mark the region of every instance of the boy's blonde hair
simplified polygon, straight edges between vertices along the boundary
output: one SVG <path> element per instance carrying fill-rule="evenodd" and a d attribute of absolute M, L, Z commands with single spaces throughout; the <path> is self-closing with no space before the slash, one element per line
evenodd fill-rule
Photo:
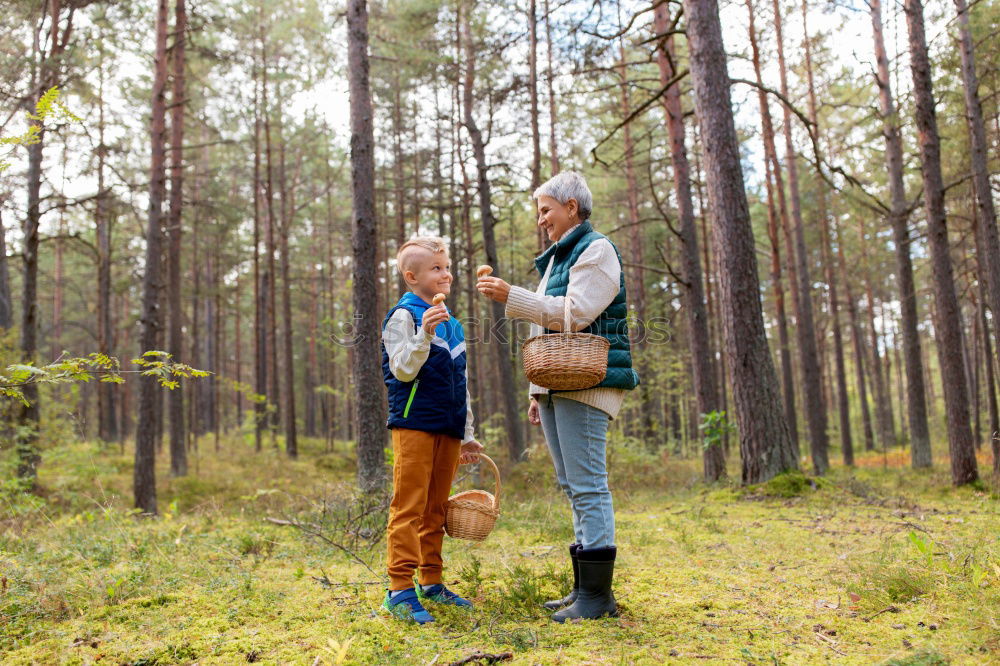
<path fill-rule="evenodd" d="M 398 249 L 396 257 L 396 267 L 400 274 L 404 275 L 406 271 L 412 269 L 412 263 L 414 254 L 413 249 L 418 248 L 424 249 L 436 254 L 441 252 L 448 253 L 449 249 L 447 243 L 443 238 L 434 236 L 418 236 L 407 241 Z"/>

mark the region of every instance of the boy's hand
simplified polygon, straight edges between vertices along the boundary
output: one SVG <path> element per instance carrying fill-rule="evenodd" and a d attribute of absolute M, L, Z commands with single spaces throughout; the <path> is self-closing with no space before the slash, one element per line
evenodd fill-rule
<path fill-rule="evenodd" d="M 471 440 L 461 445 L 459 463 L 460 464 L 473 464 L 479 462 L 479 454 L 484 450 L 484 446 L 476 440 Z"/>
<path fill-rule="evenodd" d="M 446 321 L 449 317 L 446 306 L 442 304 L 426 309 L 422 317 L 422 329 L 429 335 L 434 335 L 436 327 L 439 323 Z"/>
<path fill-rule="evenodd" d="M 531 425 L 537 426 L 541 423 L 540 419 L 539 406 L 538 402 L 535 398 L 531 398 L 528 411 L 528 420 Z"/>

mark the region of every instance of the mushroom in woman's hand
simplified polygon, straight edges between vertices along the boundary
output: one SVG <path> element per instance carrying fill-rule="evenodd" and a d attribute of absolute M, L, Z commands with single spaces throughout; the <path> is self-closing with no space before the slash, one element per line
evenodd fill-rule
<path fill-rule="evenodd" d="M 477 288 L 480 293 L 491 299 L 505 304 L 510 289 L 510 285 L 502 279 L 491 276 L 493 269 L 490 265 L 481 265 L 477 270 Z"/>

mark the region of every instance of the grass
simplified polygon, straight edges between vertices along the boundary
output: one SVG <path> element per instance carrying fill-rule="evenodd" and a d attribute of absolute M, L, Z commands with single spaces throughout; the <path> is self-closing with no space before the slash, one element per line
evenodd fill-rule
<path fill-rule="evenodd" d="M 186 479 L 172 479 L 160 468 L 160 518 L 139 518 L 130 509 L 130 456 L 90 443 L 74 443 L 46 451 L 37 497 L 0 486 L 0 662 L 7 664 L 375 664 L 448 663 L 476 652 L 513 652 L 515 664 L 749 663 L 754 664 L 977 664 L 1000 661 L 1000 500 L 991 489 L 951 489 L 943 459 L 930 472 L 912 472 L 903 456 L 862 455 L 855 471 L 838 468 L 822 480 L 794 474 L 754 488 L 699 483 L 700 461 L 657 458 L 622 445 L 610 455 L 620 554 L 615 585 L 623 617 L 563 626 L 551 623 L 538 603 L 563 594 L 570 578 L 564 549 L 570 538 L 568 507 L 556 490 L 544 450 L 506 477 L 503 514 L 495 533 L 481 545 L 447 539 L 445 549 L 448 585 L 476 600 L 476 611 L 435 610 L 438 623 L 418 629 L 375 613 L 384 593 L 384 545 L 375 522 L 350 522 L 345 484 L 353 480 L 353 461 L 345 443 L 326 453 L 319 442 L 305 441 L 300 461 L 290 461 L 273 449 L 254 455 L 242 441 L 227 440 L 218 455 L 204 442 Z M 314 522 L 374 570 L 327 543 L 265 520 L 268 516 Z"/>

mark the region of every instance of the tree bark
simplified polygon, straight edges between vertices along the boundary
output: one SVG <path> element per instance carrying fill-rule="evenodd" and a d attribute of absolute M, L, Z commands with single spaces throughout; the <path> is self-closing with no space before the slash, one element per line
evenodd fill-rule
<path fill-rule="evenodd" d="M 254 342 L 254 423 L 255 451 L 260 452 L 262 448 L 262 439 L 266 416 L 266 404 L 262 399 L 267 395 L 267 368 L 266 357 L 265 312 L 260 254 L 261 204 L 262 193 L 261 158 L 261 117 L 258 72 L 255 67 L 254 76 L 254 144 L 253 245 L 253 264 Z"/>
<path fill-rule="evenodd" d="M 680 84 L 676 83 L 667 90 L 662 99 L 666 118 L 675 193 L 682 244 L 682 265 L 683 269 L 686 319 L 688 330 L 693 382 L 698 413 L 703 416 L 719 409 L 715 378 L 714 358 L 704 297 L 703 280 L 696 228 L 690 178 L 690 170 L 685 143 L 685 132 Z M 713 482 L 725 476 L 725 459 L 721 442 L 715 442 L 703 449 L 703 473 L 706 481 Z M 674 41 L 672 36 L 656 51 L 661 83 L 665 85 L 676 76 Z M 654 2 L 654 34 L 665 33 L 669 26 L 668 4 Z"/>
<path fill-rule="evenodd" d="M 379 320 L 374 309 L 377 299 L 375 254 L 377 241 L 375 208 L 374 131 L 369 77 L 368 36 L 368 16 L 366 0 L 348 0 L 347 11 L 351 137 L 350 144 L 353 214 L 352 237 L 353 261 L 353 306 L 355 314 L 355 346 L 353 350 L 353 369 L 355 389 L 355 417 L 358 430 L 357 449 L 357 476 L 360 489 L 372 492 L 385 484 L 384 460 L 385 413 L 380 362 L 380 341 Z"/>
<path fill-rule="evenodd" d="M 989 145 L 987 141 L 981 101 L 979 95 L 979 82 L 976 70 L 974 47 L 969 24 L 969 9 L 964 0 L 954 0 L 958 15 L 960 55 L 967 123 L 970 141 L 970 159 L 976 203 L 976 221 L 985 251 L 983 263 L 990 306 L 995 322 L 1000 315 L 1000 240 L 997 229 L 997 220 L 988 165 L 988 153 Z M 997 337 L 997 350 L 1000 354 L 1000 326 L 994 326 L 994 333 Z"/>
<path fill-rule="evenodd" d="M 298 153 L 297 166 L 293 187 L 289 189 L 286 176 L 285 143 L 283 135 L 282 104 L 279 87 L 278 91 L 279 107 L 280 177 L 281 209 L 279 235 L 280 267 L 282 283 L 281 289 L 282 311 L 282 358 L 284 375 L 283 410 L 283 421 L 285 433 L 285 452 L 292 460 L 298 457 L 297 425 L 296 420 L 295 366 L 293 350 L 293 333 L 291 303 L 291 261 L 289 245 L 289 238 L 295 210 L 295 193 L 301 168 L 302 152 Z"/>
<path fill-rule="evenodd" d="M 743 483 L 760 483 L 785 470 L 798 469 L 786 420 L 781 411 L 777 378 L 767 345 L 761 304 L 754 242 L 740 161 L 738 142 L 731 108 L 730 85 L 716 0 L 685 0 L 684 7 L 688 22 L 689 50 L 697 116 L 705 153 L 706 180 L 714 216 L 716 252 L 719 266 L 721 307 L 729 365 L 733 380 L 733 393 L 741 446 Z"/>
<path fill-rule="evenodd" d="M 8 266 L 5 230 L 2 219 L 0 219 L 0 333 L 7 331 L 13 324 L 13 308 L 10 289 L 9 267 Z"/>
<path fill-rule="evenodd" d="M 265 346 L 265 362 L 267 370 L 267 397 L 269 410 L 266 416 L 266 422 L 272 446 L 277 447 L 276 432 L 280 417 L 280 409 L 277 344 L 276 279 L 277 270 L 275 260 L 277 253 L 275 233 L 279 222 L 275 207 L 274 182 L 274 164 L 272 146 L 270 110 L 268 99 L 268 56 L 266 40 L 262 36 L 262 107 L 266 168 L 264 181 L 265 187 L 266 218 L 265 233 L 265 266 L 262 286 L 264 307 Z"/>
<path fill-rule="evenodd" d="M 496 222 L 492 213 L 491 191 L 483 137 L 474 119 L 472 106 L 475 69 L 475 51 L 471 36 L 470 17 L 474 4 L 474 0 L 460 5 L 460 20 L 465 52 L 465 67 L 463 91 L 464 124 L 471 140 L 478 173 L 479 204 L 483 233 L 483 245 L 486 261 L 490 266 L 499 267 L 494 230 Z M 492 329 L 501 332 L 493 345 L 499 374 L 499 388 L 503 405 L 509 452 L 512 461 L 520 461 L 525 453 L 524 436 L 517 410 L 517 393 L 514 382 L 510 344 L 508 334 L 510 327 L 504 319 L 504 305 L 496 301 L 491 301 L 491 315 L 496 325 Z"/>
<path fill-rule="evenodd" d="M 828 449 L 827 419 L 822 396 L 822 389 L 811 296 L 812 288 L 801 207 L 798 177 L 797 157 L 792 138 L 792 120 L 790 106 L 783 104 L 786 165 L 788 176 L 793 226 L 794 249 L 790 246 L 787 251 L 794 256 L 798 288 L 795 292 L 798 300 L 798 318 L 796 324 L 796 331 L 805 400 L 804 408 L 809 431 L 810 447 L 814 470 L 820 476 L 829 468 Z M 789 98 L 786 64 L 784 54 L 780 0 L 773 0 L 776 39 L 781 91 L 785 99 Z"/>
<path fill-rule="evenodd" d="M 628 280 L 628 292 L 635 306 L 638 322 L 633 331 L 634 338 L 641 341 L 644 337 L 643 329 L 646 323 L 646 315 L 642 243 L 640 224 L 638 188 L 634 163 L 634 144 L 631 132 L 631 123 L 626 123 L 623 128 L 624 165 L 625 169 L 629 233 L 629 247 L 631 262 L 636 266 L 626 273 Z M 631 112 L 628 72 L 626 66 L 624 41 L 620 39 L 618 72 L 620 80 L 620 106 L 623 120 L 628 118 Z M 644 404 L 644 411 L 649 409 Z"/>
<path fill-rule="evenodd" d="M 184 116 L 186 103 L 185 72 L 186 17 L 185 0 L 176 0 L 172 54 L 173 74 L 171 99 L 170 148 L 170 189 L 167 225 L 169 241 L 168 260 L 168 294 L 170 311 L 169 352 L 175 361 L 183 361 L 183 343 L 182 330 L 183 310 L 181 298 L 181 258 L 183 190 L 183 164 Z M 183 402 L 184 390 L 171 390 L 169 394 L 169 437 L 171 474 L 176 477 L 187 475 L 187 458 Z"/>
<path fill-rule="evenodd" d="M 162 206 L 166 188 L 165 149 L 166 86 L 168 65 L 167 56 L 168 0 L 158 0 L 156 17 L 154 70 L 151 125 L 151 159 L 148 215 L 146 235 L 145 271 L 143 281 L 142 325 L 140 352 L 156 349 L 161 323 L 159 298 L 162 280 L 161 267 L 163 225 Z M 155 403 L 160 396 L 155 379 L 151 377 L 141 377 L 136 438 L 134 474 L 134 491 L 136 507 L 149 514 L 157 513 L 155 478 Z"/>
<path fill-rule="evenodd" d="M 927 233 L 930 249 L 936 309 L 937 348 L 946 409 L 952 478 L 954 484 L 959 485 L 973 482 L 979 477 L 969 421 L 968 403 L 961 349 L 960 310 L 956 294 L 950 256 L 940 155 L 940 144 L 935 113 L 930 64 L 927 52 L 922 0 L 905 0 L 913 88 L 916 106 L 915 117 L 918 130 L 927 224 Z"/>
<path fill-rule="evenodd" d="M 95 209 L 95 229 L 97 244 L 97 277 L 98 287 L 97 302 L 98 352 L 111 356 L 112 350 L 112 340 L 114 328 L 111 299 L 112 263 L 112 238 L 109 205 L 109 194 L 106 183 L 106 164 L 108 149 L 105 141 L 104 66 L 105 49 L 99 46 L 98 90 L 97 199 Z M 98 419 L 98 438 L 105 442 L 118 441 L 119 431 L 115 408 L 116 384 L 101 382 L 97 385 Z"/>
<path fill-rule="evenodd" d="M 858 389 L 859 401 L 862 418 L 862 428 L 866 451 L 872 451 L 875 447 L 874 436 L 868 400 L 868 394 L 865 373 L 866 358 L 857 309 L 857 302 L 851 288 L 847 270 L 845 254 L 839 228 L 835 224 L 833 231 L 837 240 L 838 261 L 845 290 L 852 344 L 854 352 L 856 381 Z"/>
<path fill-rule="evenodd" d="M 37 290 L 42 167 L 45 132 L 42 125 L 34 144 L 28 146 L 27 193 L 27 210 L 22 229 L 22 303 L 20 341 L 21 363 L 30 363 L 36 360 L 38 340 L 38 313 Z M 40 421 L 39 393 L 36 384 L 27 384 L 22 391 L 27 404 L 18 404 L 15 408 L 15 420 L 19 426 L 15 440 L 18 458 L 17 475 L 33 488 L 41 458 L 37 444 Z M 60 0 L 53 0 L 47 4 L 49 24 L 49 54 L 45 54 L 39 45 L 36 34 L 32 64 L 32 82 L 31 93 L 25 101 L 25 110 L 30 113 L 34 112 L 34 104 L 46 90 L 58 82 L 59 76 L 57 59 L 61 52 L 58 24 L 61 6 Z M 34 57 L 39 58 L 36 66 Z"/>
<path fill-rule="evenodd" d="M 796 455 L 799 451 L 794 373 L 791 352 L 785 303 L 785 293 L 782 277 L 780 239 L 778 234 L 779 210 L 783 226 L 787 228 L 787 209 L 782 175 L 777 156 L 772 118 L 761 72 L 761 60 L 754 19 L 755 13 L 752 1 L 748 0 L 749 30 L 752 58 L 758 89 L 757 93 L 762 125 L 762 137 L 765 154 L 765 179 L 768 204 L 768 235 L 771 247 L 770 262 L 770 273 L 775 302 L 775 311 L 778 328 L 778 341 L 781 369 L 784 413 Z"/>
<path fill-rule="evenodd" d="M 528 17 L 529 45 L 528 61 L 529 69 L 529 109 L 532 144 L 532 157 L 531 172 L 532 180 L 531 187 L 533 192 L 541 183 L 541 158 L 539 122 L 537 74 L 537 29 L 536 0 L 529 0 Z"/>
<path fill-rule="evenodd" d="M 832 333 L 837 392 L 837 403 L 842 454 L 844 465 L 854 466 L 854 457 L 843 345 L 839 314 L 838 287 L 832 252 L 830 222 L 827 208 L 825 184 L 820 180 L 817 185 L 817 214 L 821 222 L 821 239 L 824 276 L 828 286 L 828 303 Z M 802 7 L 805 59 L 808 84 L 809 116 L 815 131 L 818 131 L 818 115 L 812 59 L 812 53 L 807 20 L 808 10 L 807 1 L 803 0 Z M 820 162 L 821 155 L 817 154 L 817 162 Z M 819 145 L 817 138 L 817 150 Z"/>
<path fill-rule="evenodd" d="M 903 175 L 903 154 L 902 141 L 897 119 L 884 40 L 880 0 L 871 0 L 870 7 L 877 69 L 876 80 L 879 90 L 879 102 L 886 148 L 886 165 L 888 170 L 891 207 L 888 216 L 892 231 L 900 298 L 901 328 L 907 380 L 907 410 L 911 448 L 911 463 L 914 468 L 931 467 L 931 450 L 927 416 L 922 357 L 917 326 L 919 320 L 910 249 L 907 203 Z"/>
<path fill-rule="evenodd" d="M 557 132 L 558 119 L 557 112 L 557 105 L 554 93 L 554 71 L 552 61 L 552 51 L 551 20 L 549 0 L 544 0 L 545 26 L 546 37 L 547 75 L 546 74 L 549 112 L 549 143 L 551 176 L 560 172 L 560 162 L 558 149 Z"/>

